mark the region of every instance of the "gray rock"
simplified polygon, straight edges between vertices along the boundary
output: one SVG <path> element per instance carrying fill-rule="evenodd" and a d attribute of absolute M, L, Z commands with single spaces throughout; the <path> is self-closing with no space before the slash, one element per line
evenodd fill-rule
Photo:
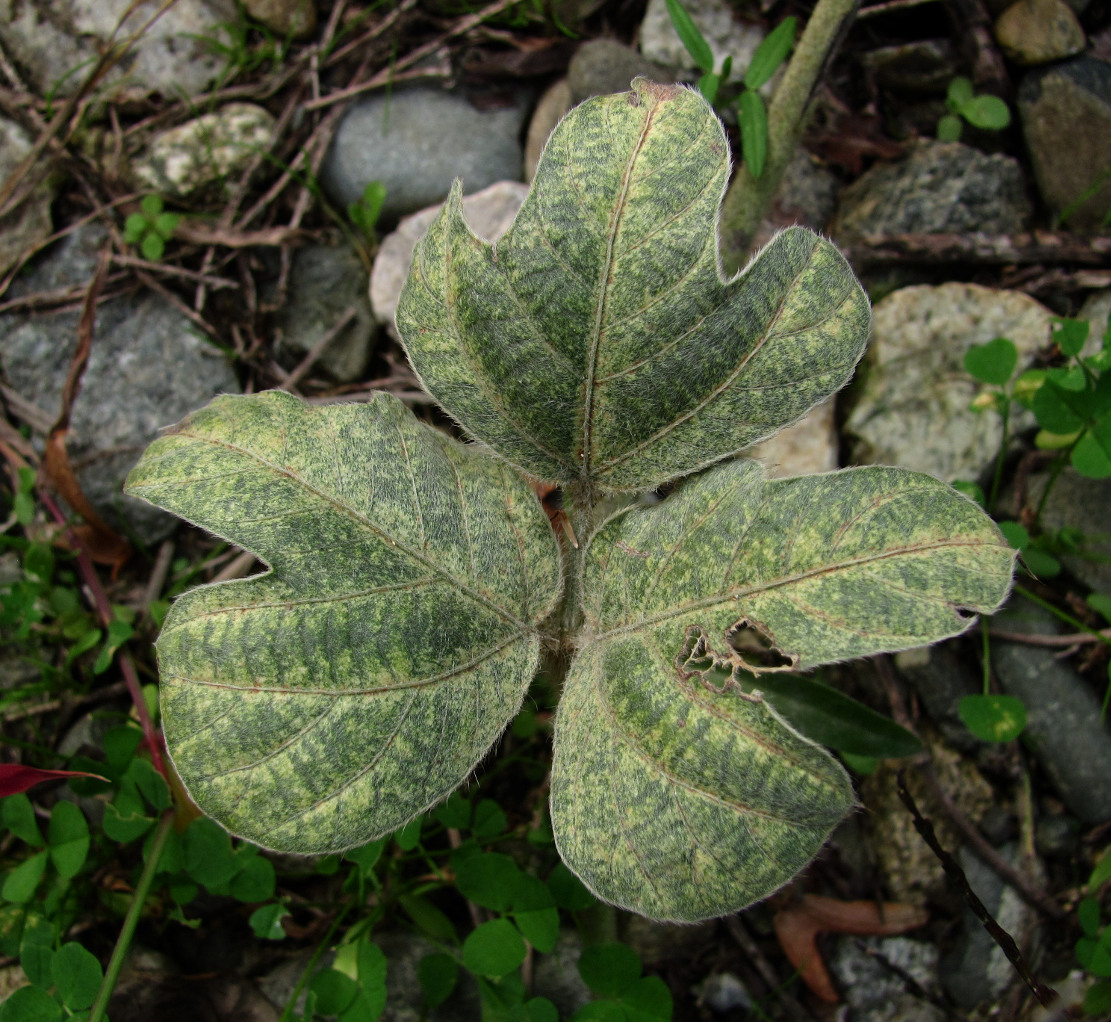
<path fill-rule="evenodd" d="M 911 96 L 944 94 L 956 71 L 956 63 L 952 45 L 948 39 L 931 39 L 878 48 L 863 55 L 861 62 L 865 69 L 873 75 L 877 83 L 885 88 Z"/>
<path fill-rule="evenodd" d="M 938 953 L 936 946 L 904 937 L 868 938 L 839 937 L 829 965 L 851 1009 L 853 1022 L 944 1022 L 946 1015 L 938 1008 L 907 990 L 906 980 L 884 964 L 886 962 L 908 975 L 925 991 L 931 994 L 938 993 L 937 965 Z"/>
<path fill-rule="evenodd" d="M 525 180 L 531 183 L 536 171 L 541 154 L 549 136 L 559 122 L 571 109 L 573 105 L 571 86 L 565 77 L 553 83 L 544 93 L 538 103 L 529 122 L 524 150 Z"/>
<path fill-rule="evenodd" d="M 1022 230 L 1031 211 L 1020 164 L 1013 158 L 997 154 L 990 156 L 963 144 L 920 139 L 903 162 L 874 166 L 843 192 L 831 233 L 847 240 L 869 234 L 887 235 L 914 232 L 981 232 L 991 234 L 1007 234 Z"/>
<path fill-rule="evenodd" d="M 370 299 L 374 314 L 380 323 L 386 324 L 391 336 L 397 337 L 394 319 L 401 290 L 409 271 L 414 248 L 442 207 L 438 203 L 406 218 L 382 242 L 372 270 L 370 285 Z M 517 181 L 503 181 L 463 199 L 464 216 L 473 231 L 486 241 L 493 241 L 508 229 L 528 192 L 527 186 Z"/>
<path fill-rule="evenodd" d="M 35 187 L 17 208 L 0 220 L 0 277 L 17 264 L 24 253 L 40 243 L 52 233 L 50 206 L 56 191 L 48 180 Z M 0 116 L 0 182 L 6 181 L 17 166 L 31 150 L 32 141 L 17 123 Z"/>
<path fill-rule="evenodd" d="M 704 1004 L 716 1013 L 723 1014 L 731 1012 L 738 1008 L 747 1011 L 753 1007 L 753 1001 L 744 984 L 737 976 L 730 972 L 723 972 L 710 974 L 696 989 L 700 1005 Z"/>
<path fill-rule="evenodd" d="M 1094 354 L 1102 345 L 1102 338 L 1108 327 L 1111 320 L 1111 288 L 1091 294 L 1076 317 L 1080 319 L 1087 320 L 1090 324 L 1090 331 L 1088 340 L 1085 350 L 1085 354 Z"/>
<path fill-rule="evenodd" d="M 1111 166 L 1111 63 L 1086 56 L 1026 75 L 1018 91 L 1018 106 L 1025 138 L 1039 192 L 1049 208 L 1058 216 L 1095 185 Z M 1070 228 L 1097 229 L 1111 207 L 1111 180 L 1105 180 L 1102 186 L 1070 215 L 1067 224 Z"/>
<path fill-rule="evenodd" d="M 1100 701 L 1093 689 L 1077 675 L 1070 665 L 1059 660 L 1055 649 L 1001 641 L 993 642 L 993 665 L 1004 692 L 1021 699 L 1026 706 L 1028 721 L 1022 740 L 1041 762 L 1064 803 L 1077 818 L 1095 825 L 1111 819 L 1111 788 L 1106 779 L 1111 776 L 1111 733 L 1100 721 Z M 1025 601 L 1017 600 L 993 620 L 1001 630 L 1026 634 L 1059 634 L 1060 627 L 1055 617 Z"/>
<path fill-rule="evenodd" d="M 519 140 L 525 113 L 524 103 L 505 108 L 479 110 L 463 97 L 428 88 L 415 88 L 384 96 L 377 95 L 354 103 L 343 117 L 320 170 L 320 182 L 330 198 L 341 210 L 361 198 L 365 186 L 376 179 L 386 186 L 386 196 L 381 215 L 386 222 L 445 199 L 454 178 L 462 178 L 466 194 L 472 194 L 499 180 L 520 180 L 522 172 L 522 150 Z"/>
<path fill-rule="evenodd" d="M 147 504 L 121 494 L 123 481 L 145 447 L 158 435 L 159 428 L 173 424 L 220 393 L 240 390 L 226 359 L 180 313 L 155 295 L 114 299 L 98 307 L 92 349 L 79 396 L 73 407 L 68 452 L 90 502 L 110 521 L 125 520 L 125 528 L 147 543 L 159 540 L 171 531 L 177 520 Z M 0 316 L 0 363 L 11 386 L 54 420 L 60 409 L 60 399 L 76 340 L 79 310 Z M 91 277 L 98 249 L 106 237 L 102 228 L 89 225 L 75 231 L 30 274 L 13 284 L 12 296 L 86 282 Z"/>
<path fill-rule="evenodd" d="M 1066 568 L 1084 584 L 1096 590 L 1111 594 L 1111 536 L 1108 532 L 1108 510 L 1111 506 L 1111 479 L 1090 479 L 1081 476 L 1068 466 L 1058 476 L 1043 507 L 1040 520 L 1043 527 L 1052 530 L 1067 528 L 1077 530 L 1085 536 L 1084 547 L 1089 556 L 1069 555 L 1060 558 Z M 1048 477 L 1047 473 L 1041 473 L 1030 480 L 1028 499 L 1036 508 L 1040 502 Z"/>
<path fill-rule="evenodd" d="M 763 222 L 753 241 L 753 250 L 763 247 L 780 229 L 797 224 L 821 232 L 825 230 L 836 209 L 840 184 L 836 176 L 805 150 L 800 149 L 789 163 Z"/>
<path fill-rule="evenodd" d="M 845 427 L 855 438 L 852 454 L 855 462 L 892 464 L 927 472 L 945 480 L 977 478 L 997 454 L 1002 432 L 998 416 L 968 409 L 980 386 L 963 369 L 964 354 L 972 344 L 982 344 L 1002 335 L 1011 339 L 1018 348 L 1020 365 L 1025 365 L 1048 339 L 1050 311 L 1024 293 L 990 289 L 972 283 L 906 287 L 884 298 L 874 307 L 873 334 L 859 397 Z"/>
<path fill-rule="evenodd" d="M 317 13 L 315 0 L 243 0 L 246 13 L 278 35 L 301 39 L 311 35 L 317 25 Z"/>
<path fill-rule="evenodd" d="M 745 452 L 746 456 L 761 461 L 769 478 L 783 478 L 832 471 L 838 467 L 837 458 L 838 439 L 834 421 L 835 401 L 830 398 L 811 409 L 802 419 L 782 430 L 774 436 Z"/>
<path fill-rule="evenodd" d="M 575 105 L 591 97 L 627 91 L 633 78 L 643 76 L 660 83 L 667 83 L 679 80 L 679 75 L 674 66 L 654 61 L 611 39 L 602 38 L 589 41 L 580 46 L 569 64 L 567 80 L 570 92 L 570 104 Z"/>
<path fill-rule="evenodd" d="M 107 45 L 121 18 L 132 5 L 130 0 L 0 0 L 0 40 L 9 56 L 39 93 L 70 94 L 80 86 Z M 236 20 L 234 0 L 179 0 L 159 15 L 99 86 L 103 93 L 115 94 L 125 90 L 162 93 L 167 96 L 196 95 L 218 79 L 227 67 L 225 59 L 210 51 L 204 41 L 205 36 L 229 43 L 224 25 Z M 123 26 L 121 39 L 138 30 L 163 6 L 154 0 L 139 4 Z"/>
<path fill-rule="evenodd" d="M 996 1001 L 1017 977 L 1014 969 L 1004 952 L 967 907 L 963 914 L 961 930 L 954 945 L 941 961 L 941 983 L 947 993 L 962 1008 L 969 1010 L 982 1003 Z M 972 889 L 998 923 L 1022 947 L 1036 923 L 1034 913 L 1010 887 L 1005 886 L 997 874 L 968 850 L 963 848 L 958 853 L 958 860 Z M 999 853 L 1013 865 L 1018 865 L 1015 846 L 1004 846 Z"/>
<path fill-rule="evenodd" d="M 732 80 L 742 77 L 764 36 L 763 30 L 759 25 L 735 20 L 731 6 L 723 0 L 683 0 L 683 6 L 702 33 L 713 53 L 715 70 L 719 70 L 725 57 L 733 56 Z M 697 72 L 696 64 L 678 37 L 668 13 L 665 0 L 650 0 L 639 30 L 640 51 L 646 58 L 665 65 Z"/>
<path fill-rule="evenodd" d="M 1076 15 L 1063 0 L 1018 0 L 1000 15 L 994 25 L 995 36 L 1005 55 L 1017 64 L 1030 66 L 1047 63 L 1080 53 L 1085 47 L 1085 35 Z"/>
<path fill-rule="evenodd" d="M 352 382 L 361 378 L 369 362 L 376 325 L 367 293 L 368 275 L 363 263 L 349 246 L 312 245 L 296 250 L 292 265 L 288 301 L 278 314 L 277 324 L 282 333 L 281 345 L 300 355 L 313 350 L 321 339 L 336 326 L 349 309 L 355 309 L 355 318 L 329 342 L 316 361 L 340 383 Z"/>
<path fill-rule="evenodd" d="M 246 103 L 230 103 L 217 110 L 160 133 L 152 141 L 147 151 L 134 161 L 132 172 L 139 187 L 147 187 L 160 194 L 184 198 L 211 191 L 225 192 L 231 179 L 240 175 L 257 155 L 268 148 L 275 122 L 273 116 L 261 107 Z"/>

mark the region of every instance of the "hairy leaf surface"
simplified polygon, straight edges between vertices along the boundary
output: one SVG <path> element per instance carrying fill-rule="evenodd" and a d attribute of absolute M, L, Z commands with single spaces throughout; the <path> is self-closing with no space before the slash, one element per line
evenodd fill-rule
<path fill-rule="evenodd" d="M 557 845 L 566 862 L 601 898 L 656 918 L 688 921 L 732 912 L 770 893 L 804 867 L 853 801 L 844 771 L 822 750 L 799 735 L 765 702 L 713 684 L 714 668 L 753 672 L 805 669 L 833 661 L 919 645 L 962 632 L 976 613 L 991 613 L 1009 590 L 1014 552 L 979 507 L 932 477 L 900 469 L 870 468 L 767 482 L 755 462 L 739 461 L 719 467 L 685 484 L 657 507 L 626 512 L 604 524 L 589 543 L 582 580 L 587 642 L 572 666 L 558 714 L 552 782 L 552 816 Z"/>
<path fill-rule="evenodd" d="M 199 806 L 234 832 L 268 847 L 305 852 L 345 849 L 392 831 L 448 794 L 467 776 L 517 710 L 537 667 L 539 644 L 535 627 L 554 607 L 561 586 L 558 555 L 546 517 L 529 489 L 506 464 L 422 425 L 395 398 L 379 393 L 371 403 L 312 408 L 283 392 L 218 399 L 153 444 L 129 477 L 128 490 L 252 551 L 271 568 L 261 576 L 194 589 L 175 602 L 158 643 L 164 728 L 175 764 Z"/>
<path fill-rule="evenodd" d="M 408 354 L 428 391 L 471 433 L 532 475 L 592 490 L 639 491 L 703 468 L 748 446 L 796 419 L 846 382 L 867 341 L 869 302 L 842 256 L 833 246 L 802 227 L 779 234 L 740 275 L 724 281 L 718 260 L 716 222 L 729 171 L 728 146 L 722 127 L 707 102 L 693 90 L 636 79 L 631 92 L 588 100 L 565 118 L 549 140 L 528 197 L 509 231 L 492 246 L 475 237 L 463 218 L 459 184 L 417 249 L 396 318 Z"/>

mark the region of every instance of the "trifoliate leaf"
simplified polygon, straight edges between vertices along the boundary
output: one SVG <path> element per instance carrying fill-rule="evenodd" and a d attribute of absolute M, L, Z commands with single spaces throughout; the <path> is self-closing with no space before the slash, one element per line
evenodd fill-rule
<path fill-rule="evenodd" d="M 478 240 L 463 219 L 459 184 L 417 248 L 396 318 L 407 351 L 426 388 L 469 432 L 533 476 L 593 491 L 641 491 L 719 461 L 788 425 L 846 382 L 866 343 L 870 315 L 867 299 L 842 256 L 832 245 L 801 227 L 780 233 L 740 275 L 725 281 L 718 261 L 717 216 L 729 175 L 729 144 L 710 106 L 694 90 L 637 79 L 628 93 L 591 99 L 571 112 L 550 137 L 528 196 L 510 230 L 493 245 Z"/>
<path fill-rule="evenodd" d="M 197 805 L 228 828 L 266 847 L 305 852 L 338 850 L 365 843 L 401 826 L 443 798 L 466 777 L 516 712 L 535 672 L 539 649 L 536 627 L 559 597 L 560 569 L 551 527 L 534 495 L 508 466 L 419 423 L 398 400 L 381 393 L 365 405 L 309 406 L 282 392 L 218 399 L 153 444 L 130 476 L 128 490 L 254 552 L 271 570 L 253 578 L 194 589 L 173 605 L 158 643 L 164 728 L 175 764 Z"/>
<path fill-rule="evenodd" d="M 901 469 L 869 468 L 767 482 L 755 462 L 728 463 L 685 484 L 654 508 L 631 510 L 609 520 L 588 542 L 583 577 L 586 642 L 571 667 L 557 716 L 551 791 L 553 829 L 562 858 L 599 897 L 654 918 L 686 921 L 729 913 L 769 894 L 804 866 L 854 801 L 848 777 L 825 751 L 802 737 L 764 700 L 712 679 L 722 667 L 738 678 L 911 647 L 964 631 L 977 613 L 991 613 L 1008 592 L 1015 552 L 979 507 L 930 476 Z"/>

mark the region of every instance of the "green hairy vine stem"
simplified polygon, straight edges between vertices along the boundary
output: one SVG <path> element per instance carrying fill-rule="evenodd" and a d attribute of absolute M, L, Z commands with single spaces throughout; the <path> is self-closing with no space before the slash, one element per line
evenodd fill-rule
<path fill-rule="evenodd" d="M 738 276 L 723 276 L 715 231 L 730 168 L 726 137 L 710 107 L 694 90 L 635 80 L 631 92 L 588 100 L 556 128 L 515 225 L 494 245 L 478 239 L 463 219 L 459 185 L 417 249 L 396 317 L 407 352 L 425 387 L 476 443 L 463 444 L 420 422 L 387 393 L 364 405 L 311 407 L 283 392 L 220 398 L 154 442 L 130 477 L 128 490 L 255 553 L 269 568 L 254 578 L 193 589 L 173 606 L 158 643 L 164 728 L 172 759 L 197 804 L 233 832 L 282 851 L 321 852 L 351 848 L 397 829 L 464 783 L 519 708 L 547 648 L 566 672 L 555 726 L 550 819 L 565 863 L 602 899 L 658 919 L 694 920 L 732 912 L 771 893 L 805 866 L 855 800 L 847 774 L 831 755 L 801 735 L 742 680 L 913 646 L 956 634 L 999 605 L 1010 587 L 1014 552 L 980 508 L 937 479 L 878 466 L 773 482 L 737 453 L 798 418 L 847 381 L 868 340 L 869 302 L 833 245 L 798 227 L 779 234 Z M 560 486 L 578 544 L 554 532 L 526 477 Z M 638 496 L 667 486 L 662 500 Z"/>

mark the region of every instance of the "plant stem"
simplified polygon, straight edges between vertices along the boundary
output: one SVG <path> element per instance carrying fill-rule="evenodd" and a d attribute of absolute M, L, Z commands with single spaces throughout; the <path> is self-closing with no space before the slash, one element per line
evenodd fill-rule
<path fill-rule="evenodd" d="M 122 926 L 95 1001 L 88 1016 L 88 1022 L 102 1022 L 121 969 L 130 947 L 134 933 L 151 886 L 175 816 L 172 810 L 163 814 Z"/>
<path fill-rule="evenodd" d="M 1096 629 L 1090 627 L 1078 619 L 1061 610 L 1048 601 L 1043 599 L 1024 587 L 1017 585 L 1014 587 L 1016 592 L 1049 612 L 1062 621 L 1094 637 L 1095 640 L 1111 646 L 1111 637 Z"/>
<path fill-rule="evenodd" d="M 813 91 L 855 15 L 859 0 L 818 0 L 769 108 L 767 157 L 763 173 L 755 179 L 745 164 L 739 168 L 723 202 L 719 242 L 723 267 L 730 276 L 747 263 L 750 247 L 771 201 L 795 152 L 805 126 Z"/>
<path fill-rule="evenodd" d="M 332 940 L 340 924 L 354 904 L 350 900 L 343 907 L 334 920 L 324 938 L 318 946 L 298 981 L 282 1013 L 279 1022 L 288 1022 L 293 1016 L 296 1002 L 301 993 L 308 984 L 320 959 Z"/>

